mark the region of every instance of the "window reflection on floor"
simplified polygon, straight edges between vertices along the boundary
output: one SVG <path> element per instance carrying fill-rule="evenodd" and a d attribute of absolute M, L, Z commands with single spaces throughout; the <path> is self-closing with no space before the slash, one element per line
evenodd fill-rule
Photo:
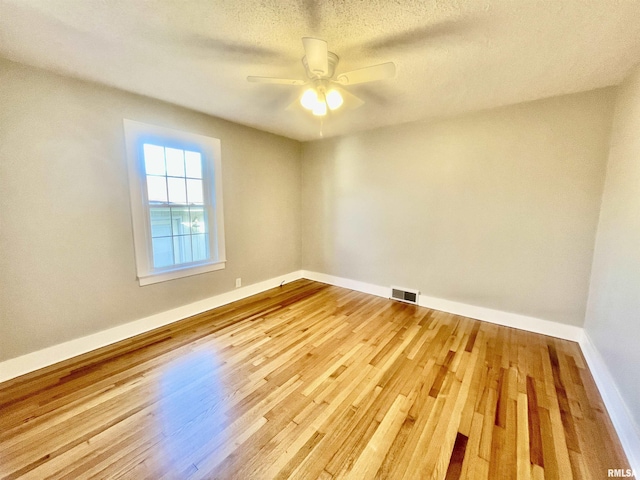
<path fill-rule="evenodd" d="M 167 367 L 160 380 L 161 396 L 159 403 L 159 417 L 164 438 L 163 445 L 163 452 L 158 452 L 171 470 L 180 469 L 196 462 L 206 455 L 205 448 L 210 452 L 218 444 L 224 444 L 223 431 L 225 418 L 223 414 L 224 408 L 225 390 L 218 376 L 218 369 L 220 365 L 211 351 L 194 352 L 176 361 Z"/>

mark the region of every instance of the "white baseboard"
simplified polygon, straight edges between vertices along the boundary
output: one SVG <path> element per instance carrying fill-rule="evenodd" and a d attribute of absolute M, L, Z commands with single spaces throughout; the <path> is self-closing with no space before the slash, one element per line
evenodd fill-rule
<path fill-rule="evenodd" d="M 611 374 L 600 354 L 585 331 L 584 331 L 579 343 L 585 358 L 605 405 L 610 418 L 618 435 L 631 467 L 636 473 L 640 475 L 640 429 L 635 422 L 618 390 Z M 609 468 L 622 468 L 622 466 L 612 466 Z"/>
<path fill-rule="evenodd" d="M 75 339 L 15 358 L 0 362 L 0 382 L 8 380 L 88 352 L 149 331 L 188 317 L 247 297 L 274 287 L 282 283 L 304 278 L 342 287 L 385 298 L 389 297 L 389 288 L 311 271 L 297 271 L 231 291 L 102 331 L 81 338 Z M 419 305 L 494 323 L 576 341 L 580 339 L 582 329 L 571 326 L 525 316 L 420 295 Z"/>
<path fill-rule="evenodd" d="M 575 326 L 542 319 L 519 314 L 470 305 L 438 298 L 420 295 L 419 300 L 419 305 L 425 307 L 504 326 L 519 329 L 572 341 L 579 341 L 582 333 L 582 328 Z"/>
<path fill-rule="evenodd" d="M 368 283 L 325 274 L 311 271 L 303 270 L 302 273 L 303 278 L 319 282 L 341 287 L 381 297 L 386 298 L 390 298 L 390 288 L 387 288 Z"/>
<path fill-rule="evenodd" d="M 203 312 L 256 294 L 278 286 L 283 282 L 287 283 L 302 278 L 302 271 L 297 271 L 240 288 L 186 305 L 156 314 L 83 337 L 75 339 L 18 357 L 0 362 L 0 382 L 5 381 L 91 351 L 166 325 Z"/>
<path fill-rule="evenodd" d="M 513 313 L 490 309 L 424 295 L 419 295 L 419 305 L 425 307 L 509 327 L 515 328 L 578 342 L 582 335 L 583 328 Z M 386 298 L 390 298 L 390 288 L 315 272 L 304 270 L 302 274 L 304 278 L 350 289 Z"/>

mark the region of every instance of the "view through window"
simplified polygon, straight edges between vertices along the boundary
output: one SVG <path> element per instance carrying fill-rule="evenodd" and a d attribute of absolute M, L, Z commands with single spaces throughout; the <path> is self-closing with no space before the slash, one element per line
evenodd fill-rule
<path fill-rule="evenodd" d="M 203 204 L 202 155 L 198 152 L 144 143 L 143 148 L 149 206 L 154 267 L 158 268 L 200 261 L 209 259 L 208 219 Z"/>

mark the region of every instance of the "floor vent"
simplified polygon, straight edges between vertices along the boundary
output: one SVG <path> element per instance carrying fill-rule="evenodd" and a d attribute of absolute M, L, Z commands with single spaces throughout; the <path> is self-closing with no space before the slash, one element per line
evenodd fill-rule
<path fill-rule="evenodd" d="M 418 305 L 419 295 L 419 291 L 410 289 L 406 289 L 397 287 L 391 287 L 391 298 L 400 301 L 413 304 Z"/>

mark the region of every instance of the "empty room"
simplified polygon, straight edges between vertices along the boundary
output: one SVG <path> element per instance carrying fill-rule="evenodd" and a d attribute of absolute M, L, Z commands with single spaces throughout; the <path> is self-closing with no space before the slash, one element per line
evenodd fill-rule
<path fill-rule="evenodd" d="M 526 479 L 640 478 L 640 4 L 637 0 L 441 0 L 437 1 L 189 0 L 0 0 L 0 479 Z"/>

